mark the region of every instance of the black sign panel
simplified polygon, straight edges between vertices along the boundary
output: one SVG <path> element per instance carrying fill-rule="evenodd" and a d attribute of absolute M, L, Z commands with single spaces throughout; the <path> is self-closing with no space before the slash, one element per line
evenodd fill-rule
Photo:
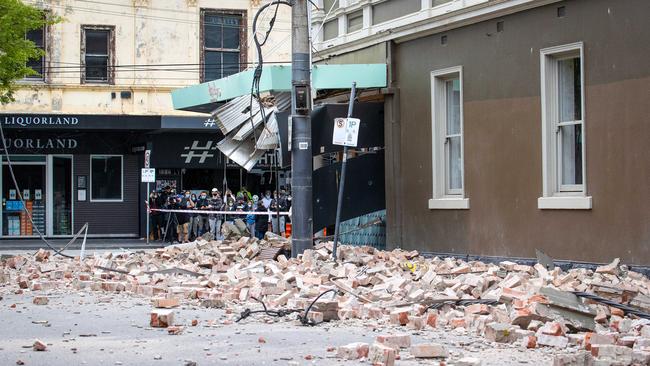
<path fill-rule="evenodd" d="M 10 154 L 123 154 L 130 153 L 130 146 L 140 140 L 140 134 L 128 132 L 118 133 L 113 133 L 107 132 L 103 133 L 81 132 L 61 132 L 55 133 L 40 131 L 10 130 L 4 131 L 6 144 Z M 0 142 L 0 152 L 4 149 Z"/>
<path fill-rule="evenodd" d="M 24 129 L 28 130 L 39 129 L 49 129 L 53 130 L 68 129 L 122 129 L 127 130 L 160 129 L 160 116 L 109 115 L 85 115 L 81 114 L 77 115 L 41 114 L 0 114 L 0 121 L 5 129 Z"/>
<path fill-rule="evenodd" d="M 343 221 L 386 208 L 385 198 L 384 159 L 384 153 L 381 149 L 375 153 L 371 153 L 358 157 L 349 159 L 347 164 L 344 197 L 342 205 L 341 220 Z M 316 232 L 328 226 L 335 224 L 335 219 L 338 194 L 338 188 L 337 177 L 340 176 L 341 162 L 316 169 L 313 175 L 313 230 Z"/>
<path fill-rule="evenodd" d="M 161 129 L 207 130 L 206 132 L 212 131 L 215 132 L 220 132 L 216 124 L 216 120 L 209 115 L 197 117 L 191 116 L 161 116 Z"/>
<path fill-rule="evenodd" d="M 347 118 L 348 104 L 326 104 L 314 108 L 311 115 L 312 123 L 312 142 L 313 146 L 312 151 L 314 155 L 339 151 L 343 151 L 343 146 L 333 145 L 332 141 L 335 118 Z M 355 103 L 353 111 L 353 118 L 359 118 L 361 122 L 358 139 L 357 148 L 384 147 L 384 107 L 383 103 Z"/>
<path fill-rule="evenodd" d="M 202 168 L 206 169 L 223 168 L 225 157 L 217 147 L 218 142 L 223 139 L 223 134 L 218 130 L 202 133 L 170 133 L 148 134 L 147 137 L 152 144 L 151 166 L 155 168 Z M 275 165 L 275 155 L 272 150 L 263 155 L 260 159 L 255 167 L 259 169 L 269 169 Z M 240 166 L 228 159 L 227 167 L 232 168 L 239 168 Z"/>
<path fill-rule="evenodd" d="M 332 144 L 332 140 L 334 124 L 334 118 L 347 117 L 348 104 L 326 104 L 314 107 L 311 114 L 312 130 L 312 139 L 313 147 L 312 152 L 314 156 L 326 153 L 342 151 L 344 147 Z M 353 117 L 361 120 L 358 142 L 357 148 L 384 147 L 384 107 L 383 103 L 356 103 L 353 112 Z M 290 136 L 289 119 L 290 112 L 282 112 L 276 114 L 278 124 L 281 143 L 282 167 L 285 168 L 291 165 L 291 153 L 288 149 Z"/>

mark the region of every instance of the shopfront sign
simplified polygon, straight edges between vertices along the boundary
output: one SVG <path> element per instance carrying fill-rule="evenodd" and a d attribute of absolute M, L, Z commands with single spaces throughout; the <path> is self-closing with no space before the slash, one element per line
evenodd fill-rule
<path fill-rule="evenodd" d="M 29 150 L 34 149 L 43 151 L 52 150 L 73 150 L 77 148 L 78 142 L 76 138 L 28 138 L 5 138 L 8 150 L 15 153 L 18 150 Z"/>
<path fill-rule="evenodd" d="M 105 132 L 65 132 L 30 131 L 19 131 L 10 129 L 5 132 L 5 140 L 9 154 L 121 154 L 128 153 L 131 145 L 138 137 L 130 134 Z M 3 151 L 3 147 L 0 142 L 0 151 Z"/>
<path fill-rule="evenodd" d="M 150 136 L 153 143 L 153 147 L 151 157 L 151 166 L 165 168 L 197 168 L 212 169 L 223 168 L 225 160 L 228 168 L 239 168 L 240 166 L 226 158 L 222 152 L 217 148 L 218 141 L 223 138 L 219 131 L 214 133 L 203 133 L 181 134 L 172 133 L 156 134 Z M 262 169 L 269 169 L 275 166 L 275 151 L 269 151 L 260 158 L 255 168 Z"/>
<path fill-rule="evenodd" d="M 23 116 L 4 116 L 3 121 L 4 126 L 12 126 L 16 125 L 22 127 L 41 126 L 54 125 L 58 126 L 67 125 L 79 125 L 79 118 L 71 116 L 33 116 L 25 115 Z"/>
<path fill-rule="evenodd" d="M 87 115 L 81 114 L 77 115 L 41 114 L 0 114 L 0 122 L 5 128 L 14 129 L 122 129 L 134 130 L 151 129 L 159 129 L 161 124 L 160 116 L 117 115 Z"/>

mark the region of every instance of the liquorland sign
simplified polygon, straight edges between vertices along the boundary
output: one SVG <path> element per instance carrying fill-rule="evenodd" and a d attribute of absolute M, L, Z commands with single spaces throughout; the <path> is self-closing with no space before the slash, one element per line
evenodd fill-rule
<path fill-rule="evenodd" d="M 2 123 L 6 126 L 11 126 L 16 125 L 22 127 L 29 127 L 35 125 L 55 125 L 59 126 L 64 125 L 79 125 L 79 117 L 63 116 L 4 116 Z"/>
<path fill-rule="evenodd" d="M 81 114 L 77 115 L 49 114 L 18 114 L 0 113 L 0 124 L 9 129 L 77 129 L 82 130 L 89 129 L 112 130 L 178 130 L 210 130 L 214 132 L 219 132 L 215 119 L 210 116 L 171 116 L 149 115 L 91 115 Z"/>
<path fill-rule="evenodd" d="M 160 129 L 160 116 L 114 115 L 82 115 L 32 114 L 0 114 L 0 122 L 5 128 L 12 129 L 77 129 L 81 130 L 88 129 L 100 129 L 105 130 L 120 129 L 129 130 Z"/>
<path fill-rule="evenodd" d="M 25 149 L 50 150 L 73 150 L 77 148 L 78 142 L 76 138 L 4 138 L 9 151 L 13 151 Z"/>

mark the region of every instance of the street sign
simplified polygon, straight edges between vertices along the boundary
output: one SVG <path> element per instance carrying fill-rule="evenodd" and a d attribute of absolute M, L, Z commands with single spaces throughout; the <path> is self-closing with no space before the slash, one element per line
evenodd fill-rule
<path fill-rule="evenodd" d="M 151 154 L 151 150 L 146 150 L 144 156 L 144 168 L 150 168 L 150 162 Z"/>
<path fill-rule="evenodd" d="M 337 118 L 334 120 L 333 139 L 333 144 L 343 146 L 356 147 L 357 145 L 360 123 L 360 119 L 354 118 Z"/>
<path fill-rule="evenodd" d="M 141 169 L 141 182 L 144 183 L 155 183 L 156 180 L 155 175 L 155 168 L 145 168 Z"/>

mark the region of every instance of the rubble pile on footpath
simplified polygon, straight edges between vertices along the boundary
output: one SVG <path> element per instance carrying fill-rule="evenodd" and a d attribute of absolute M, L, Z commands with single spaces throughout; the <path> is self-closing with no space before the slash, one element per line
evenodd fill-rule
<path fill-rule="evenodd" d="M 47 304 L 49 291 L 98 291 L 110 293 L 124 293 L 151 298 L 152 312 L 146 315 L 151 327 L 165 327 L 170 334 L 181 334 L 184 325 L 175 323 L 174 316 L 180 304 L 225 309 L 227 315 L 220 323 L 288 321 L 300 327 L 305 321 L 311 325 L 328 322 L 370 325 L 379 334 L 373 344 L 358 342 L 330 349 L 341 359 L 363 361 L 375 365 L 392 365 L 398 359 L 429 358 L 447 365 L 481 365 L 481 360 L 472 357 L 454 358 L 443 345 L 434 343 L 412 344 L 410 334 L 435 328 L 481 336 L 490 342 L 510 344 L 514 347 L 552 349 L 555 355 L 554 365 L 650 365 L 650 320 L 627 314 L 619 308 L 574 295 L 574 291 L 592 294 L 646 313 L 650 311 L 650 281 L 644 275 L 631 271 L 617 260 L 594 271 L 582 268 L 564 271 L 557 267 L 549 270 L 540 264 L 529 266 L 506 261 L 496 264 L 445 258 L 424 258 L 416 251 L 382 251 L 369 247 L 340 246 L 337 264 L 331 260 L 332 243 L 321 243 L 294 260 L 278 253 L 290 247 L 288 240 L 268 233 L 265 240 L 235 236 L 223 241 L 205 240 L 148 251 L 113 253 L 68 259 L 42 249 L 33 255 L 4 256 L 0 262 L 0 291 L 22 294 L 35 304 Z M 282 310 L 274 313 L 253 313 L 263 308 L 262 302 L 270 310 Z M 313 300 L 328 290 L 318 301 Z"/>

